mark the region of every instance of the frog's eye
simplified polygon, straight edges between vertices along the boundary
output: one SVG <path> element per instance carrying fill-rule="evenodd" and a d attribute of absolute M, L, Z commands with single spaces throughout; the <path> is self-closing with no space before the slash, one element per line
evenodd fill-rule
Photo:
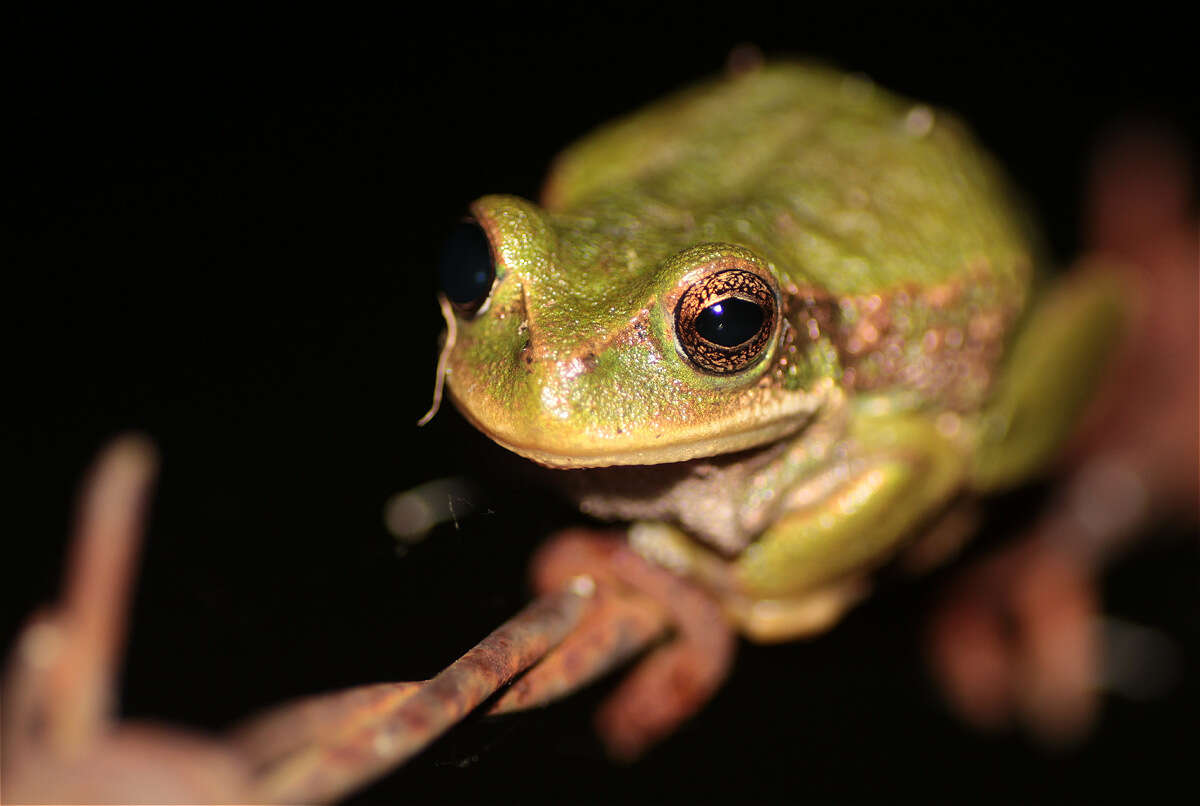
<path fill-rule="evenodd" d="M 473 220 L 465 220 L 458 223 L 447 238 L 438 268 L 439 288 L 457 311 L 469 316 L 479 309 L 488 298 L 495 278 L 495 264 L 489 239 L 480 225 Z"/>
<path fill-rule="evenodd" d="M 727 269 L 706 276 L 687 289 L 680 298 L 675 311 L 675 333 L 682 352 L 698 367 L 713 374 L 732 374 L 750 367 L 765 353 L 777 316 L 778 301 L 774 292 L 764 279 L 752 272 L 739 269 Z"/>

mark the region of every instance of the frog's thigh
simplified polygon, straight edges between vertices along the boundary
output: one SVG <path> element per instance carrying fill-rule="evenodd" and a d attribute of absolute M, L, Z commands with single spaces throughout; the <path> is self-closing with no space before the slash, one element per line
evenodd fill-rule
<path fill-rule="evenodd" d="M 820 633 L 835 625 L 844 613 L 869 593 L 871 585 L 865 573 L 845 578 L 794 596 L 774 598 L 751 598 L 737 594 L 727 596 L 724 603 L 726 613 L 744 636 L 757 643 L 770 643 L 788 641 Z"/>
<path fill-rule="evenodd" d="M 979 445 L 972 474 L 972 487 L 984 491 L 1010 486 L 1044 467 L 1073 428 L 1093 392 L 1119 335 L 1123 314 L 1123 287 L 1116 273 L 1099 264 L 1077 269 L 1056 283 L 1032 312 L 1010 353 L 991 402 L 982 417 Z"/>
<path fill-rule="evenodd" d="M 866 595 L 870 587 L 865 575 L 842 579 L 825 586 L 793 596 L 766 598 L 746 596 L 738 587 L 735 563 L 704 547 L 677 527 L 663 522 L 637 522 L 630 528 L 630 544 L 636 552 L 655 563 L 700 583 L 719 596 L 725 612 L 741 633 L 752 640 L 765 643 L 789 640 L 823 631 L 835 623 L 846 610 Z"/>
<path fill-rule="evenodd" d="M 781 598 L 751 598 L 741 595 L 729 595 L 725 601 L 726 612 L 745 636 L 759 643 L 788 641 L 822 632 L 836 623 L 848 609 L 867 596 L 871 587 L 869 573 L 863 572 L 843 577 L 800 594 Z M 956 553 L 976 529 L 978 518 L 978 507 L 974 500 L 960 499 L 934 521 L 928 529 L 923 526 L 912 542 L 906 544 L 899 559 L 902 568 L 909 573 L 922 573 L 944 562 Z"/>
<path fill-rule="evenodd" d="M 937 512 L 961 486 L 965 470 L 961 452 L 943 437 L 932 421 L 919 416 L 889 421 L 876 421 L 859 428 L 853 439 L 862 458 L 845 466 L 852 469 L 844 482 L 818 500 L 783 515 L 738 557 L 733 570 L 737 588 L 748 600 L 795 600 L 819 590 L 827 598 L 834 590 L 847 607 L 857 599 L 862 583 L 846 581 L 883 560 L 922 522 Z M 755 607 L 747 607 L 744 612 L 752 614 Z"/>

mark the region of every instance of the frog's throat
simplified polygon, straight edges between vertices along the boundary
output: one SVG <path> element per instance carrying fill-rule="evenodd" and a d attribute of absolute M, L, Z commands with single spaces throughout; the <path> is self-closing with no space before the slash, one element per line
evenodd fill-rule
<path fill-rule="evenodd" d="M 666 464 L 730 453 L 758 447 L 786 438 L 805 427 L 818 413 L 819 409 L 811 409 L 799 412 L 794 416 L 750 428 L 689 441 L 683 441 L 612 451 L 572 449 L 570 453 L 558 452 L 540 446 L 518 442 L 498 435 L 473 416 L 469 409 L 456 399 L 457 408 L 469 422 L 502 447 L 546 467 L 561 469 L 576 469 L 618 466 Z"/>

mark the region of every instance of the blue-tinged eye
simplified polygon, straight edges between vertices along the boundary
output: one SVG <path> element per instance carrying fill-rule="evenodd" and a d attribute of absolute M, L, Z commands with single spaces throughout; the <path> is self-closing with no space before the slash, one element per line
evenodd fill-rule
<path fill-rule="evenodd" d="M 688 288 L 681 296 L 675 310 L 675 333 L 679 349 L 695 366 L 709 373 L 721 375 L 737 373 L 754 366 L 767 352 L 779 312 L 777 295 L 765 279 L 754 272 L 741 269 L 725 269 L 705 276 Z"/>
<path fill-rule="evenodd" d="M 456 309 L 465 314 L 471 314 L 484 304 L 490 293 L 495 277 L 495 267 L 489 239 L 478 223 L 472 220 L 466 220 L 458 223 L 450 233 L 444 246 L 438 269 L 439 288 Z"/>
<path fill-rule="evenodd" d="M 701 310 L 694 323 L 697 333 L 704 339 L 724 347 L 735 347 L 749 341 L 759 333 L 765 317 L 762 309 L 758 303 L 736 298 L 729 298 Z"/>

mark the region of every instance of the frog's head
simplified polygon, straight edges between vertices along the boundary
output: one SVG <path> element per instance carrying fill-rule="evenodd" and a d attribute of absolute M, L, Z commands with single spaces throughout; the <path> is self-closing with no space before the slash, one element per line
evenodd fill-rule
<path fill-rule="evenodd" d="M 514 196 L 486 196 L 475 202 L 448 244 L 440 271 L 443 309 L 452 320 L 444 358 L 447 386 L 460 411 L 499 444 L 547 466 L 582 467 L 673 462 L 749 448 L 776 440 L 803 426 L 833 384 L 826 373 L 796 372 L 794 332 L 787 319 L 785 294 L 773 266 L 749 249 L 731 243 L 690 243 L 686 227 L 648 227 L 643 217 L 556 215 Z"/>

